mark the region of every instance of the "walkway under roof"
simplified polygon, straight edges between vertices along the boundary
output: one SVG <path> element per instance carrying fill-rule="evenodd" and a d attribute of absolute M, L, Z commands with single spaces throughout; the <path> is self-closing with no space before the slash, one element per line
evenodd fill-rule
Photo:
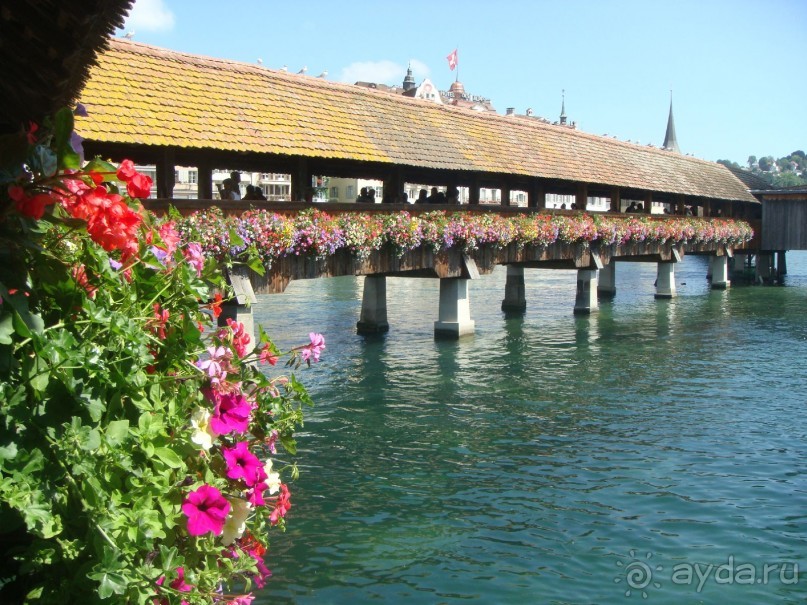
<path fill-rule="evenodd" d="M 76 128 L 89 152 L 117 159 L 124 153 L 136 161 L 159 163 L 164 157 L 177 165 L 226 167 L 267 172 L 288 172 L 299 177 L 301 171 L 330 176 L 366 176 L 393 173 L 414 183 L 435 183 L 451 174 L 455 184 L 466 185 L 508 179 L 507 188 L 545 187 L 550 190 L 585 186 L 588 192 L 616 190 L 653 195 L 656 199 L 758 203 L 743 183 L 724 166 L 673 152 L 615 140 L 540 121 L 468 110 L 249 64 L 182 53 L 122 39 L 113 39 L 99 57 L 78 100 L 86 106 L 90 116 L 77 119 Z"/>

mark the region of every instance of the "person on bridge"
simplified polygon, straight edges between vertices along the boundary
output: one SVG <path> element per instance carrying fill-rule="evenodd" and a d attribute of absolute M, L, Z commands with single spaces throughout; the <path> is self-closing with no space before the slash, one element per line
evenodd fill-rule
<path fill-rule="evenodd" d="M 428 203 L 428 193 L 426 189 L 420 189 L 418 198 L 415 201 L 416 204 L 423 204 Z"/>
<path fill-rule="evenodd" d="M 232 179 L 231 178 L 227 178 L 222 181 L 222 184 L 219 189 L 219 192 L 222 200 L 240 200 L 241 196 Z"/>

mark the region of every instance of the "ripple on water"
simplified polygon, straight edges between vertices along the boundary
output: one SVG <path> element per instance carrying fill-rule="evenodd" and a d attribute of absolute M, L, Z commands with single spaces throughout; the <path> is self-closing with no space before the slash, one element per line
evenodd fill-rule
<path fill-rule="evenodd" d="M 803 312 L 807 281 L 807 255 L 790 255 L 788 281 L 798 285 L 782 288 L 737 287 L 725 292 L 709 292 L 704 259 L 688 257 L 677 270 L 680 297 L 672 301 L 653 301 L 654 266 L 647 264 L 618 264 L 616 297 L 589 318 L 573 317 L 574 272 L 527 271 L 528 309 L 522 319 L 506 319 L 499 309 L 505 276 L 501 269 L 470 284 L 475 336 L 453 344 L 432 339 L 439 290 L 433 280 L 388 279 L 390 334 L 370 339 L 354 335 L 363 284 L 357 277 L 294 283 L 284 295 L 261 298 L 255 316 L 282 347 L 299 344 L 311 330 L 324 332 L 328 346 L 321 364 L 300 374 L 316 402 L 299 437 L 301 478 L 294 486 L 288 532 L 274 537 L 269 563 L 275 575 L 258 602 L 329 603 L 381 602 L 608 603 L 625 600 L 628 565 L 648 561 L 658 583 L 643 588 L 654 603 L 803 603 L 807 576 L 794 585 L 777 578 L 755 585 L 707 582 L 701 587 L 671 580 L 673 565 L 748 563 L 757 566 L 798 561 L 807 570 L 807 456 L 804 406 L 807 321 Z"/>

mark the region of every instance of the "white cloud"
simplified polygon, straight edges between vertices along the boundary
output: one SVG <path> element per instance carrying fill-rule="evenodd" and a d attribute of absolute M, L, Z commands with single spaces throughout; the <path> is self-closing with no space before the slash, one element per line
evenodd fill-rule
<path fill-rule="evenodd" d="M 408 66 L 385 60 L 381 61 L 356 62 L 349 65 L 341 70 L 339 81 L 351 84 L 360 81 L 391 85 L 401 85 Z M 419 82 L 430 74 L 430 70 L 423 62 L 412 60 L 411 65 L 415 79 Z"/>
<path fill-rule="evenodd" d="M 164 4 L 163 0 L 136 0 L 136 1 L 126 21 L 123 29 L 126 31 L 167 31 L 173 29 L 175 20 L 174 15 Z"/>

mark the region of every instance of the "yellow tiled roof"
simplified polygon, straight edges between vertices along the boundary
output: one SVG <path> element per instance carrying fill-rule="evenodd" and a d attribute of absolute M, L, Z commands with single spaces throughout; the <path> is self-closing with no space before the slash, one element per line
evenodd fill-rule
<path fill-rule="evenodd" d="M 84 138 L 100 142 L 225 150 L 373 162 L 416 167 L 533 176 L 727 200 L 755 201 L 742 183 L 722 165 L 669 152 L 597 136 L 559 126 L 437 104 L 369 89 L 242 63 L 187 54 L 115 38 L 100 56 L 79 99 L 87 108 L 90 117 L 77 119 L 76 129 Z"/>

